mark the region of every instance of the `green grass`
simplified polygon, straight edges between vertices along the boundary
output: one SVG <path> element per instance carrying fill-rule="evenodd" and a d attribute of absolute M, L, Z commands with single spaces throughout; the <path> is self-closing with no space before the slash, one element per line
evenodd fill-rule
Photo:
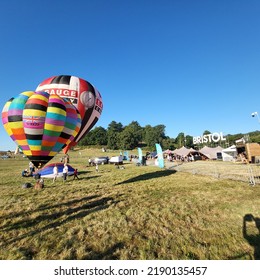
<path fill-rule="evenodd" d="M 103 155 L 99 150 L 85 150 L 80 152 L 70 152 L 70 164 L 79 170 L 80 180 L 72 180 L 72 176 L 64 185 L 60 177 L 53 185 L 51 179 L 45 179 L 46 186 L 43 190 L 26 189 L 20 188 L 24 182 L 35 182 L 32 178 L 21 178 L 21 171 L 28 166 L 28 160 L 21 157 L 14 159 L 0 160 L 0 172 L 1 176 L 0 187 L 0 259 L 99 259 L 144 260 L 159 259 L 163 260 L 174 259 L 217 259 L 260 259 L 260 240 L 258 220 L 260 216 L 260 186 L 251 187 L 248 183 L 220 179 L 148 166 L 144 167 L 137 167 L 133 164 L 125 164 L 125 170 L 117 169 L 112 165 L 101 165 L 97 174 L 94 167 L 86 167 L 88 156 Z M 245 214 L 252 214 L 256 221 L 246 221 L 246 233 L 243 225 Z M 59 162 L 61 154 L 51 161 Z M 105 153 L 110 156 L 119 154 L 117 152 Z"/>

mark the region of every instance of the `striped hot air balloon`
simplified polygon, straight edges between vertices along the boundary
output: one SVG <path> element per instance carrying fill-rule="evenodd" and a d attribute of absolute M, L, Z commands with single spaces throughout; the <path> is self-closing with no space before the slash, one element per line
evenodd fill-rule
<path fill-rule="evenodd" d="M 70 144 L 79 132 L 81 125 L 81 118 L 79 113 L 69 100 L 63 98 L 55 94 L 51 95 L 45 92 L 38 92 L 28 91 L 20 94 L 18 97 L 10 99 L 5 105 L 2 111 L 2 120 L 4 127 L 8 134 L 16 143 L 26 156 L 33 162 L 35 166 L 44 165 L 56 155 L 65 146 Z"/>
<path fill-rule="evenodd" d="M 64 152 L 66 153 L 70 147 L 74 146 L 86 135 L 97 122 L 102 112 L 103 106 L 102 98 L 98 90 L 91 84 L 87 81 L 75 76 L 63 75 L 60 76 L 54 76 L 47 79 L 40 83 L 36 89 L 36 91 L 44 91 L 49 93 L 50 95 L 55 94 L 60 95 L 58 96 L 69 98 L 74 106 L 77 108 L 81 116 L 82 122 L 81 128 L 78 134 L 72 142 L 65 147 Z"/>

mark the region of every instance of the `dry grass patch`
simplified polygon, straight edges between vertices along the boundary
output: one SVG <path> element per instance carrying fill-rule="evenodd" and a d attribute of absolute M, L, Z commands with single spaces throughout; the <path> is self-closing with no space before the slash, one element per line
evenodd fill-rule
<path fill-rule="evenodd" d="M 0 189 L 1 193 L 0 202 L 0 259 L 251 259 L 259 257 L 259 230 L 253 221 L 247 221 L 247 235 L 243 234 L 243 219 L 247 213 L 260 218 L 260 187 L 252 187 L 245 183 L 218 179 L 205 176 L 159 169 L 155 167 L 137 167 L 132 164 L 126 164 L 124 170 L 118 169 L 111 165 L 100 165 L 100 172 L 96 172 L 94 167 L 86 167 L 87 157 L 98 151 L 82 151 L 81 156 L 76 152 L 70 154 L 72 166 L 78 168 L 80 180 L 69 180 L 64 184 L 60 178 L 54 185 L 51 180 L 46 180 L 46 187 L 40 191 L 20 188 L 26 179 L 21 177 L 21 171 L 29 162 L 24 159 L 12 159 L 0 162 L 1 178 Z M 9 168 L 13 164 L 15 168 Z"/>

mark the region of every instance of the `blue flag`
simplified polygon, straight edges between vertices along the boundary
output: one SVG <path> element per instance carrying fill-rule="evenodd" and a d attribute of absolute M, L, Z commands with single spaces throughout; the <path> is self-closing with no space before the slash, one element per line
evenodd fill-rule
<path fill-rule="evenodd" d="M 158 159 L 158 163 L 160 168 L 164 168 L 164 163 L 163 152 L 160 144 L 156 143 L 155 146 L 156 144 L 156 148 Z"/>
<path fill-rule="evenodd" d="M 124 156 L 125 160 L 129 161 L 129 158 L 128 151 L 124 151 Z"/>
<path fill-rule="evenodd" d="M 138 160 L 141 165 L 142 161 L 142 152 L 141 148 L 137 148 L 138 150 L 138 152 L 139 160 Z"/>

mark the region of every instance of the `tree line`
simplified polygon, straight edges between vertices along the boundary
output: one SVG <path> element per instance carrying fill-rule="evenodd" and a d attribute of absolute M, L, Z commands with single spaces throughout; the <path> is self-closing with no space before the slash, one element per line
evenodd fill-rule
<path fill-rule="evenodd" d="M 77 144 L 80 146 L 89 146 L 93 145 L 106 147 L 109 149 L 117 150 L 115 149 L 130 150 L 144 146 L 153 150 L 156 143 L 160 143 L 163 149 L 170 149 L 172 150 L 184 146 L 188 148 L 192 148 L 199 149 L 207 144 L 194 146 L 193 141 L 193 136 L 187 135 L 183 132 L 179 133 L 176 138 L 171 138 L 165 134 L 165 125 L 161 124 L 155 126 L 147 125 L 143 127 L 136 121 L 133 121 L 129 124 L 125 126 L 120 122 L 112 121 L 106 129 L 100 126 L 94 128 Z M 208 146 L 219 145 L 226 147 L 235 144 L 235 140 L 239 139 L 245 136 L 244 134 L 240 133 L 239 134 L 229 135 L 231 134 L 225 135 L 227 141 L 220 143 L 207 143 Z M 260 142 L 260 131 L 247 133 L 246 137 L 248 137 L 250 142 Z M 210 134 L 212 132 L 205 130 L 202 135 Z"/>

